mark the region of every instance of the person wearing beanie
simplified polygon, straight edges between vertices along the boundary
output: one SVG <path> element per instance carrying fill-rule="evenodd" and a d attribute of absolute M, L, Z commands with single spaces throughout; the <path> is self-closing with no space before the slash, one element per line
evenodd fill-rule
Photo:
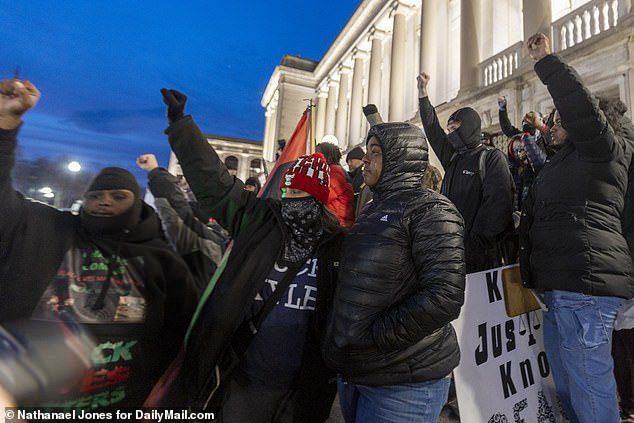
<path fill-rule="evenodd" d="M 251 191 L 256 195 L 258 194 L 261 188 L 261 186 L 260 182 L 257 177 L 249 177 L 245 182 L 245 188 L 246 190 Z"/>
<path fill-rule="evenodd" d="M 355 217 L 358 203 L 359 194 L 364 185 L 363 174 L 363 163 L 362 159 L 365 154 L 364 150 L 360 147 L 354 147 L 346 156 L 346 161 L 349 167 L 348 176 L 352 186 L 355 202 Z"/>
<path fill-rule="evenodd" d="M 338 218 L 341 225 L 349 229 L 354 222 L 355 215 L 354 200 L 354 194 L 352 186 L 348 180 L 345 172 L 340 165 L 341 155 L 341 151 L 337 145 L 327 142 L 323 142 L 316 145 L 316 152 L 322 153 L 330 168 L 331 180 L 331 185 L 330 194 L 326 205 Z"/>
<path fill-rule="evenodd" d="M 246 189 L 242 181 L 230 175 L 222 161 L 189 114 L 173 120 L 174 110 L 183 111 L 187 97 L 178 91 L 162 89 L 170 124 L 166 131 L 170 145 L 201 207 L 229 231 L 234 244 L 223 260 L 200 304 L 196 318 L 191 324 L 186 346 L 183 366 L 162 405 L 167 406 L 183 405 L 195 410 L 214 411 L 217 421 L 228 423 L 252 423 L 278 421 L 324 422 L 328 417 L 336 391 L 335 374 L 324 365 L 319 349 L 336 282 L 343 231 L 337 218 L 326 206 L 331 190 L 331 171 L 323 155 L 318 153 L 300 157 L 282 176 L 279 186 L 282 192 L 281 201 L 268 198 L 260 198 Z"/>
<path fill-rule="evenodd" d="M 347 234 L 343 245 L 339 279 L 322 351 L 326 363 L 339 374 L 338 389 L 342 412 L 346 422 L 436 422 L 446 400 L 449 387 L 448 375 L 458 365 L 460 354 L 456 335 L 450 322 L 458 317 L 464 300 L 465 270 L 463 239 L 464 226 L 462 217 L 454 205 L 441 194 L 422 188 L 421 181 L 428 162 L 427 142 L 420 128 L 406 123 L 389 122 L 373 125 L 368 132 L 363 172 L 366 185 L 372 190 L 373 200 L 362 209 L 355 224 Z"/>
<path fill-rule="evenodd" d="M 431 104 L 427 92 L 430 76 L 423 72 L 417 77 L 420 115 L 425 133 L 445 172 L 441 187 L 441 193 L 449 198 L 456 206 L 464 218 L 465 224 L 465 246 L 467 274 L 497 267 L 503 264 L 504 258 L 500 256 L 501 244 L 505 236 L 514 232 L 512 215 L 513 211 L 513 184 L 505 155 L 498 149 L 483 146 L 481 142 L 481 120 L 477 112 L 469 107 L 460 108 L 450 115 L 447 124 L 447 133 L 442 129 L 434 108 Z"/>
<path fill-rule="evenodd" d="M 135 178 L 129 171 L 116 167 L 103 168 L 89 184 L 79 216 L 25 198 L 12 187 L 11 173 L 22 115 L 33 106 L 39 97 L 39 92 L 30 82 L 14 80 L 0 81 L 0 188 L 3 198 L 0 208 L 0 255 L 2 262 L 0 269 L 0 324 L 5 321 L 30 318 L 48 320 L 57 317 L 77 321 L 95 338 L 98 344 L 92 354 L 93 363 L 88 373 L 62 393 L 51 392 L 54 399 L 46 406 L 97 411 L 104 408 L 139 408 L 163 371 L 176 355 L 197 302 L 198 294 L 187 266 L 161 237 L 159 220 L 153 210 L 141 200 L 140 188 Z M 41 405 L 34 400 L 18 406 Z"/>

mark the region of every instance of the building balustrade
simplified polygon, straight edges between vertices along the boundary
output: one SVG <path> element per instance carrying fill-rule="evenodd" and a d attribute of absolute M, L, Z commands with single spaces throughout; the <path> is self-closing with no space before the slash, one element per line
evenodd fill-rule
<path fill-rule="evenodd" d="M 559 52 L 583 42 L 599 34 L 617 26 L 619 21 L 631 11 L 631 0 L 592 0 L 552 23 L 553 41 L 553 52 Z"/>
<path fill-rule="evenodd" d="M 485 87 L 502 80 L 510 77 L 517 68 L 521 65 L 522 57 L 522 48 L 523 44 L 521 41 L 512 45 L 508 48 L 480 63 L 479 67 L 482 78 L 482 85 Z"/>

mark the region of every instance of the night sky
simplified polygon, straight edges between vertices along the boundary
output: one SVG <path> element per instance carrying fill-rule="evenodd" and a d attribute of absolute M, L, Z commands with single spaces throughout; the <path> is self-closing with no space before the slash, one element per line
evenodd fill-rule
<path fill-rule="evenodd" d="M 314 60 L 321 58 L 359 4 L 361 0 L 322 0 L 318 2 L 260 1 L 189 1 L 79 0 L 61 1 L 39 0 L 17 1 L 0 0 L 0 79 L 12 78 L 17 66 L 20 70 L 20 78 L 32 81 L 42 91 L 42 98 L 36 107 L 25 116 L 19 139 L 21 158 L 68 156 L 80 162 L 85 169 L 95 174 L 103 166 L 116 165 L 133 171 L 141 183 L 145 184 L 145 175 L 133 161 L 142 153 L 156 153 L 162 166 L 168 165 L 169 149 L 164 131 L 166 127 L 165 110 L 159 90 L 163 87 L 178 89 L 189 97 L 186 112 L 192 114 L 205 133 L 262 140 L 264 128 L 264 110 L 260 105 L 261 96 L 272 73 L 286 53 Z"/>

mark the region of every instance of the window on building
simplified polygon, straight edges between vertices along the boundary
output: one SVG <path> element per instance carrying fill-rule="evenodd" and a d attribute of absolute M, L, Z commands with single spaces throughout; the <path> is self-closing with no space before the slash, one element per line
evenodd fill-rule
<path fill-rule="evenodd" d="M 254 176 L 257 176 L 263 173 L 263 168 L 261 159 L 254 159 L 250 161 L 249 175 L 250 177 Z"/>
<path fill-rule="evenodd" d="M 225 165 L 232 176 L 236 176 L 238 172 L 238 168 L 239 160 L 234 156 L 227 156 L 224 161 Z"/>

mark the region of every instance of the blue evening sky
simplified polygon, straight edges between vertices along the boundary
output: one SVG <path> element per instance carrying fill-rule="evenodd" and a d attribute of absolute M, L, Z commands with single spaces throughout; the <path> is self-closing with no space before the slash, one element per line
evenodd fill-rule
<path fill-rule="evenodd" d="M 166 126 L 165 111 L 159 90 L 163 87 L 178 89 L 189 96 L 187 112 L 192 114 L 205 133 L 261 140 L 264 129 L 264 110 L 259 103 L 269 78 L 285 53 L 316 60 L 321 58 L 359 4 L 360 0 L 285 1 L 277 0 L 182 1 L 98 0 L 0 0 L 0 79 L 12 78 L 16 66 L 20 66 L 20 78 L 31 80 L 42 91 L 42 98 L 36 107 L 25 116 L 19 139 L 21 156 L 31 158 L 43 156 L 52 158 L 66 154 L 94 173 L 104 166 L 113 165 L 130 169 L 143 184 L 146 178 L 133 161 L 142 153 L 156 153 L 162 166 L 166 166 L 170 150 L 163 132 Z"/>

